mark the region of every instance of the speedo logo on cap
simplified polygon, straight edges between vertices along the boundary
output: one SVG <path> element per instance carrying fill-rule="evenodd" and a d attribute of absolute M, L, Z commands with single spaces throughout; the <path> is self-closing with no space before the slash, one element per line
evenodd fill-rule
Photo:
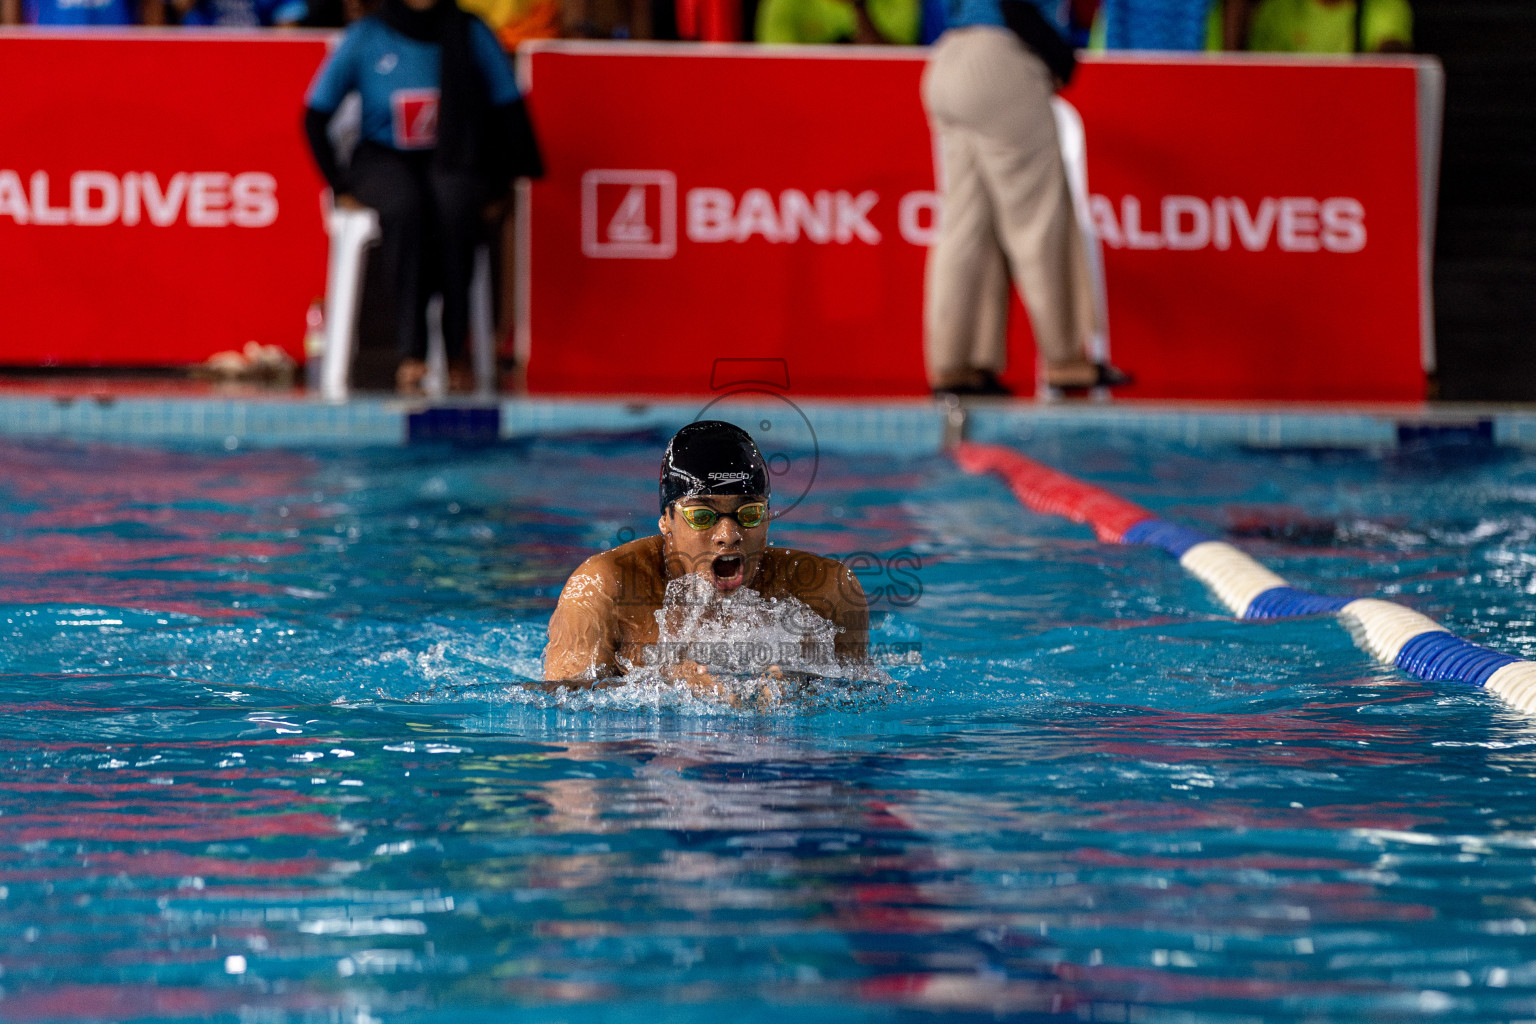
<path fill-rule="evenodd" d="M 742 471 L 734 472 L 709 472 L 708 477 L 711 481 L 727 482 L 739 482 L 749 480 L 751 475 L 750 473 Z"/>

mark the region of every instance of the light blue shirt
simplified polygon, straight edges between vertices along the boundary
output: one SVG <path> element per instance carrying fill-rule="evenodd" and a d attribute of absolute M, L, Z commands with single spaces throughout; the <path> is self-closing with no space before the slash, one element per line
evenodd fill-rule
<path fill-rule="evenodd" d="M 1203 51 L 1206 46 L 1211 0 L 1104 0 L 1098 15 L 1104 20 L 1105 49 Z"/>
<path fill-rule="evenodd" d="M 349 27 L 337 48 L 317 72 L 306 99 L 307 107 L 326 113 L 334 112 L 348 93 L 357 91 L 361 99 L 361 137 L 397 149 L 425 149 L 436 144 L 436 112 L 441 80 L 441 45 L 405 37 L 375 17 L 367 17 Z M 488 27 L 478 18 L 471 19 L 470 45 L 494 106 L 503 106 L 520 98 L 506 54 Z"/>
<path fill-rule="evenodd" d="M 1005 22 L 998 0 L 946 0 L 947 28 L 957 28 L 982 25 L 1005 27 Z M 1066 38 L 1068 31 L 1070 6 L 1068 0 L 1025 0 L 1039 9 L 1046 21 L 1054 26 Z"/>

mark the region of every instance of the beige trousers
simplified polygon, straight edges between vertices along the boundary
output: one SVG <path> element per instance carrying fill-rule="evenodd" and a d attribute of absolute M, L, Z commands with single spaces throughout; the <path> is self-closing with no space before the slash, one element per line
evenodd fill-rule
<path fill-rule="evenodd" d="M 1048 68 L 1007 29 L 979 26 L 946 31 L 937 42 L 923 77 L 922 99 L 939 146 L 938 175 L 943 201 L 939 238 L 927 256 L 924 323 L 926 363 L 931 384 L 971 370 L 1001 371 L 1005 364 L 1009 276 L 1021 293 L 1041 355 L 1051 365 L 1084 359 L 1094 326 L 1094 306 L 1084 244 L 1076 223 L 1050 104 L 1055 88 Z"/>

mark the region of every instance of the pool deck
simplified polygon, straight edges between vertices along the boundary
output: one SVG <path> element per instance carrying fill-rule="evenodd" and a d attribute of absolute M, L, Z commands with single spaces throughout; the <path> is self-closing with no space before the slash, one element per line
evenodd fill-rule
<path fill-rule="evenodd" d="M 749 417 L 770 423 L 780 445 L 848 452 L 896 451 L 917 454 L 940 451 L 954 426 L 945 407 L 928 399 L 855 399 L 799 398 L 762 388 L 738 395 L 722 393 L 692 397 L 616 396 L 573 397 L 519 396 L 493 399 L 407 400 L 385 395 L 361 396 L 343 403 L 326 403 L 293 389 L 230 388 L 189 382 L 45 379 L 0 383 L 0 437 L 38 437 L 118 443 L 204 443 L 228 448 L 393 445 L 432 441 L 484 443 L 550 435 L 670 432 L 724 402 L 734 420 Z M 976 441 L 1010 443 L 1090 430 L 1197 445 L 1232 444 L 1266 448 L 1390 448 L 1423 441 L 1536 448 L 1536 407 L 1434 403 L 1383 405 L 1319 405 L 1115 400 L 1047 402 L 1026 399 L 967 403 L 963 436 Z"/>

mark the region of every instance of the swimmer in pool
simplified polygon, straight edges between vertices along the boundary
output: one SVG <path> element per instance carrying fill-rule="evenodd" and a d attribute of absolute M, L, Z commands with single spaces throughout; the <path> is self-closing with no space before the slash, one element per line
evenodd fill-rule
<path fill-rule="evenodd" d="M 836 559 L 768 545 L 770 486 L 768 470 L 758 447 L 743 429 L 722 421 L 701 421 L 687 425 L 670 440 L 661 465 L 659 533 L 630 542 L 587 559 L 565 584 L 549 625 L 544 660 L 545 679 L 551 683 L 616 685 L 631 668 L 641 665 L 646 647 L 659 642 L 658 614 L 669 584 L 691 574 L 698 578 L 697 591 L 723 598 L 748 587 L 769 599 L 793 597 L 836 627 L 835 652 L 840 663 L 864 661 L 868 642 L 868 609 L 863 589 L 854 573 Z M 701 693 L 721 693 L 718 681 L 703 666 L 685 660 L 663 671 Z M 778 674 L 778 666 L 763 666 L 766 675 Z"/>

